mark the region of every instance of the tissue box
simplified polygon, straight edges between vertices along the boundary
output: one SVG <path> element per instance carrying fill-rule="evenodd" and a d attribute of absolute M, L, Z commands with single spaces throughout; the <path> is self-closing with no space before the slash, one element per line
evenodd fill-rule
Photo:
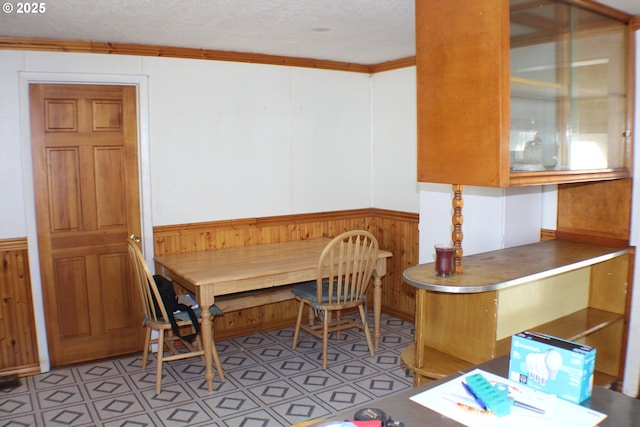
<path fill-rule="evenodd" d="M 525 331 L 512 336 L 509 369 L 509 379 L 550 394 L 571 402 L 579 404 L 590 397 L 592 392 L 596 353 L 596 349 L 585 345 L 530 331 Z"/>

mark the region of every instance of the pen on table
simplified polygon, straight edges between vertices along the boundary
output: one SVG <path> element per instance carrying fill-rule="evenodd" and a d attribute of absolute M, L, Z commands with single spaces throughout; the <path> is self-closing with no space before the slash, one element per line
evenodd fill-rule
<path fill-rule="evenodd" d="M 445 399 L 450 401 L 460 408 L 466 411 L 482 415 L 495 415 L 493 412 L 486 410 L 476 408 L 476 407 L 465 404 L 449 398 L 445 397 Z"/>
<path fill-rule="evenodd" d="M 465 390 L 475 401 L 482 409 L 486 411 L 487 409 L 486 405 L 482 402 L 482 401 L 471 389 L 465 382 L 461 382 L 462 385 Z"/>
<path fill-rule="evenodd" d="M 465 404 L 460 402 L 454 402 L 457 406 L 469 412 L 476 413 L 482 415 L 494 415 L 494 413 L 490 411 L 476 408 Z"/>
<path fill-rule="evenodd" d="M 514 406 L 529 410 L 543 415 L 545 414 L 545 410 L 536 407 L 517 400 L 513 400 L 513 404 Z"/>

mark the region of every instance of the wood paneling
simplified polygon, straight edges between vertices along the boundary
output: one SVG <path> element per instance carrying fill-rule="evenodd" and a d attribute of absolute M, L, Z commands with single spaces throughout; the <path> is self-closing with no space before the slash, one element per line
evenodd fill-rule
<path fill-rule="evenodd" d="M 377 237 L 381 248 L 392 252 L 393 256 L 388 262 L 387 275 L 383 278 L 382 297 L 382 308 L 383 312 L 408 321 L 415 321 L 415 288 L 407 285 L 404 281 L 402 275 L 405 269 L 418 264 L 418 248 L 419 244 L 418 225 L 419 215 L 395 212 L 376 209 L 374 213 L 376 229 L 370 231 Z"/>
<path fill-rule="evenodd" d="M 632 179 L 627 179 L 575 184 L 562 184 L 558 188 L 557 238 L 562 239 L 584 241 L 611 245 L 628 246 L 630 237 L 630 229 L 632 190 Z"/>
<path fill-rule="evenodd" d="M 241 246 L 325 237 L 330 238 L 350 229 L 364 229 L 373 233 L 378 240 L 381 248 L 392 252 L 393 256 L 388 262 L 388 269 L 382 283 L 382 311 L 410 321 L 414 320 L 415 290 L 404 283 L 401 273 L 408 267 L 418 263 L 418 214 L 376 209 L 360 209 L 356 210 L 219 221 L 154 227 L 154 250 L 156 255 L 212 250 L 220 248 Z M 295 324 L 297 304 L 291 300 L 227 313 L 222 317 L 215 320 L 216 338 L 222 338 L 242 335 L 260 330 L 274 329 Z"/>
<path fill-rule="evenodd" d="M 154 247 L 157 255 L 284 241 L 308 239 L 318 237 L 332 237 L 343 231 L 356 228 L 367 229 L 377 237 L 380 247 L 393 253 L 393 257 L 388 260 L 387 275 L 383 278 L 382 307 L 383 312 L 414 322 L 415 298 L 415 289 L 405 284 L 402 278 L 403 270 L 418 263 L 418 214 L 376 209 L 356 210 L 222 221 L 154 227 Z M 1 273 L 0 290 L 2 297 L 0 304 L 0 372 L 26 372 L 33 373 L 39 370 L 28 264 L 26 239 L 0 240 L 0 251 L 3 261 Z M 216 335 L 218 339 L 294 325 L 297 306 L 294 299 L 227 313 L 215 321 Z M 117 266 L 108 270 L 119 271 L 124 268 L 117 254 L 103 256 L 95 262 Z M 119 329 L 122 325 L 117 323 L 118 319 L 124 319 L 123 313 L 109 312 L 110 323 L 100 327 L 109 330 Z M 102 295 L 108 310 L 128 309 L 122 303 L 114 304 L 107 295 Z M 87 322 L 79 322 L 73 334 L 86 334 Z M 125 283 L 120 280 L 109 280 L 110 284 Z M 120 290 L 114 294 L 122 295 L 124 291 Z"/>
<path fill-rule="evenodd" d="M 25 374 L 39 372 L 39 366 L 32 298 L 28 262 L 26 239 L 10 239 L 0 241 L 0 257 L 2 261 L 0 265 L 0 375 L 11 373 Z"/>

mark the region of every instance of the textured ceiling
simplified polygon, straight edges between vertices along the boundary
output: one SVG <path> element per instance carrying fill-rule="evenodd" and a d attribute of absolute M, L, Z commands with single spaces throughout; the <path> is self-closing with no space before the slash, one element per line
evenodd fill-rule
<path fill-rule="evenodd" d="M 0 11 L 0 36 L 29 37 L 186 47 L 331 60 L 363 64 L 373 64 L 413 56 L 415 52 L 414 23 L 414 0 L 135 0 L 51 0 L 43 2 L 47 10 L 40 14 L 17 14 L 18 1 L 4 0 L 4 7 L 13 6 L 13 12 Z M 600 2 L 634 15 L 640 15 L 640 0 L 605 0 Z"/>

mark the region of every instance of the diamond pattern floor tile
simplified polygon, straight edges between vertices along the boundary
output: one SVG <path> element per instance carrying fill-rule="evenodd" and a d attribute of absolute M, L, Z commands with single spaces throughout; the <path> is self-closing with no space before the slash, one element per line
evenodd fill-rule
<path fill-rule="evenodd" d="M 292 347 L 293 327 L 216 342 L 225 374 L 225 381 L 221 382 L 216 372 L 213 392 L 209 393 L 203 377 L 204 367 L 199 358 L 166 363 L 164 372 L 162 393 L 155 395 L 155 358 L 150 356 L 146 370 L 142 370 L 141 353 L 99 362 L 55 369 L 50 372 L 21 379 L 21 384 L 13 389 L 0 391 L 0 427 L 39 427 L 44 426 L 115 427 L 197 426 L 220 427 L 279 427 L 333 414 L 402 391 L 412 386 L 412 377 L 400 364 L 400 352 L 413 341 L 414 324 L 383 314 L 381 328 L 383 335 L 375 356 L 371 357 L 361 331 L 346 331 L 330 340 L 328 370 L 321 370 L 321 341 L 302 331 L 296 351 Z"/>

